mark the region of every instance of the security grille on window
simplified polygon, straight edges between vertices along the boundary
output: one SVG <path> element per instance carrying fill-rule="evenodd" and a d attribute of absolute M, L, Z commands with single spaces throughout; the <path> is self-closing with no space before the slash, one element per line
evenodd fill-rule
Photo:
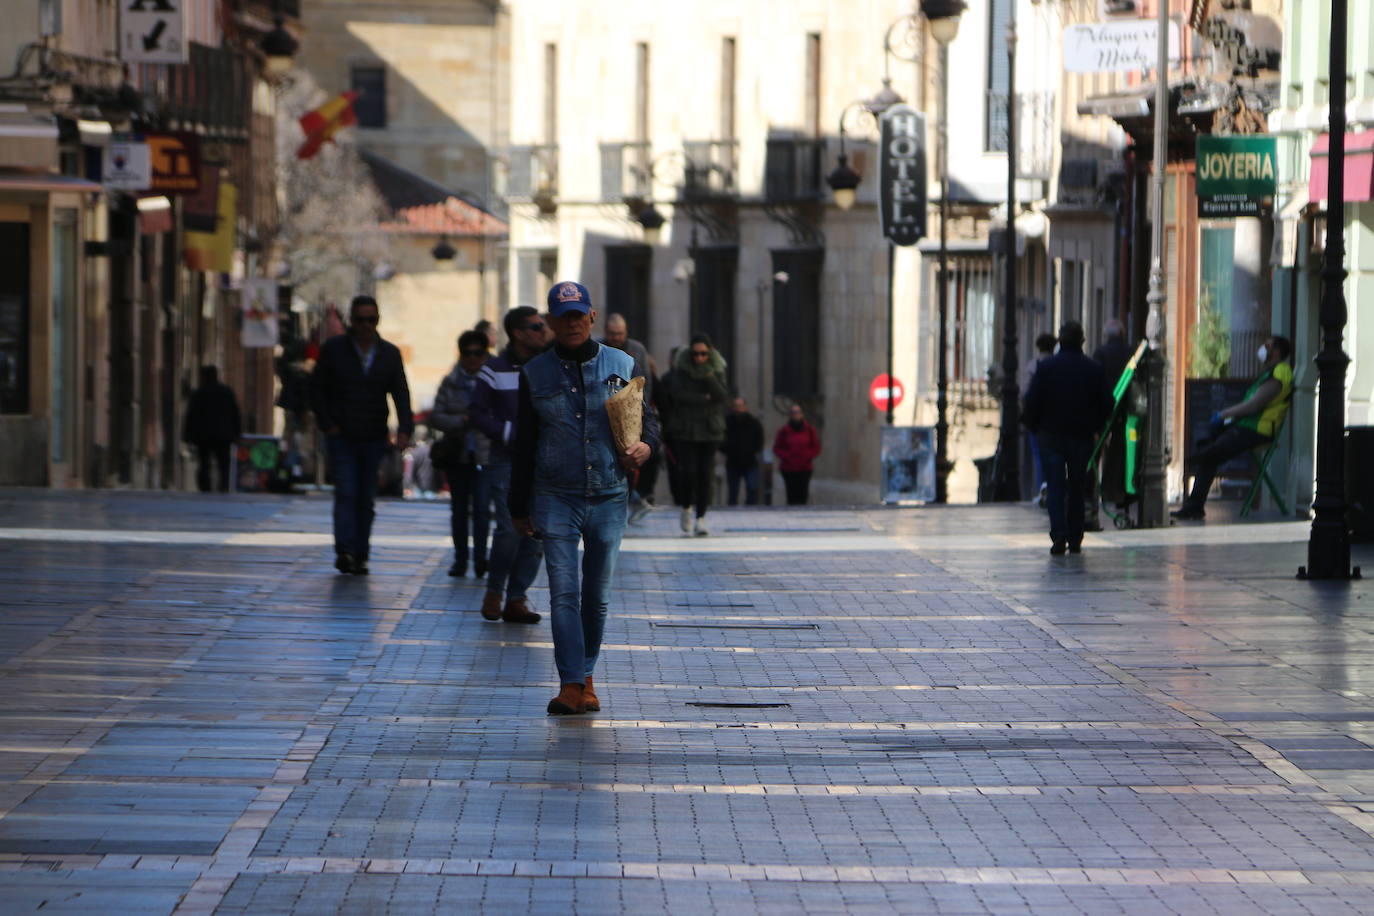
<path fill-rule="evenodd" d="M 948 377 L 952 383 L 986 383 L 989 370 L 995 363 L 996 307 L 997 280 L 991 255 L 982 254 L 961 254 L 950 256 L 948 275 Z M 937 268 L 932 257 L 928 267 L 931 293 L 929 305 L 933 316 L 938 293 L 936 285 Z"/>
<path fill-rule="evenodd" d="M 359 127 L 366 128 L 383 128 L 387 126 L 385 79 L 385 68 L 373 66 L 354 66 L 352 70 L 351 87 L 359 95 L 354 104 L 354 109 Z"/>

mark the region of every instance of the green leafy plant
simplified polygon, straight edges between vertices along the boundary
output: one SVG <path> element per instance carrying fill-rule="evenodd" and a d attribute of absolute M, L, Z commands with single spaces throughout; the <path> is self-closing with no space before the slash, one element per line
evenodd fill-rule
<path fill-rule="evenodd" d="M 1196 378 L 1213 378 L 1224 377 L 1229 368 L 1231 344 L 1230 329 L 1224 324 L 1222 314 L 1213 304 L 1213 296 L 1209 286 L 1204 286 L 1199 298 L 1198 319 L 1191 333 L 1190 360 L 1190 376 Z"/>

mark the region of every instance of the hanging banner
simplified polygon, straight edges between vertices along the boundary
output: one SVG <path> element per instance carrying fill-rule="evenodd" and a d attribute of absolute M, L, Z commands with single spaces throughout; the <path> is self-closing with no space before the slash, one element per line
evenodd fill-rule
<path fill-rule="evenodd" d="M 1254 135 L 1232 136 L 1198 135 L 1196 147 L 1196 192 L 1199 203 L 1199 217 L 1257 216 L 1271 207 L 1276 190 L 1277 156 L 1277 141 L 1274 136 Z"/>
<path fill-rule="evenodd" d="M 243 281 L 240 289 L 242 309 L 241 345 L 245 348 L 276 347 L 279 337 L 278 306 L 278 286 L 275 280 L 267 278 L 248 278 Z"/>
<path fill-rule="evenodd" d="M 897 104 L 888 109 L 881 118 L 881 136 L 879 154 L 879 207 L 882 235 L 898 246 L 911 246 L 925 236 L 927 203 L 926 186 L 925 127 L 924 116 L 905 104 Z"/>
<path fill-rule="evenodd" d="M 214 271 L 227 274 L 232 271 L 236 238 L 237 208 L 237 188 L 227 181 L 221 181 L 218 190 L 218 202 L 215 231 L 210 233 L 187 231 L 184 237 L 186 266 L 193 270 Z"/>
<path fill-rule="evenodd" d="M 109 145 L 104 148 L 102 166 L 101 183 L 110 190 L 131 191 L 140 191 L 149 189 L 152 179 L 152 163 L 149 147 L 140 136 L 115 133 Z"/>

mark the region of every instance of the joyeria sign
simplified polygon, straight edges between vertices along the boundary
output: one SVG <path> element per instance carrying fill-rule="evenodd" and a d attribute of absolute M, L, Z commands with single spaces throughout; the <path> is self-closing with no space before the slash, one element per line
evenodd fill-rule
<path fill-rule="evenodd" d="M 924 116 L 907 105 L 899 104 L 888 109 L 881 118 L 879 211 L 883 235 L 897 246 L 910 246 L 923 238 L 926 231 L 926 172 Z"/>

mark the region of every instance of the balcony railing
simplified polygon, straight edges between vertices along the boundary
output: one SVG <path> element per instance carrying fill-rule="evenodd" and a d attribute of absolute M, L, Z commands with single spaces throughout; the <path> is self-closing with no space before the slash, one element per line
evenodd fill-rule
<path fill-rule="evenodd" d="M 767 142 L 764 183 L 765 199 L 773 203 L 780 203 L 819 200 L 822 196 L 822 167 L 826 145 L 824 140 L 815 138 L 770 138 Z"/>
<path fill-rule="evenodd" d="M 651 197 L 650 154 L 650 144 L 646 142 L 601 143 L 601 198 L 607 202 L 622 202 L 628 200 L 647 200 Z"/>
<path fill-rule="evenodd" d="M 1055 97 L 1051 92 L 1017 93 L 1017 171 L 1020 178 L 1048 180 L 1052 169 L 1055 133 L 1054 113 Z M 990 151 L 1007 151 L 1006 94 L 989 92 L 986 96 L 986 148 Z"/>
<path fill-rule="evenodd" d="M 558 147 L 553 145 L 512 146 L 508 151 L 508 165 L 506 198 L 528 200 L 540 196 L 556 197 L 558 193 Z"/>
<path fill-rule="evenodd" d="M 683 179 L 680 191 L 683 200 L 694 201 L 713 200 L 732 197 L 738 193 L 737 171 L 738 167 L 738 140 L 714 140 L 710 141 L 685 141 L 683 145 L 684 161 Z"/>

